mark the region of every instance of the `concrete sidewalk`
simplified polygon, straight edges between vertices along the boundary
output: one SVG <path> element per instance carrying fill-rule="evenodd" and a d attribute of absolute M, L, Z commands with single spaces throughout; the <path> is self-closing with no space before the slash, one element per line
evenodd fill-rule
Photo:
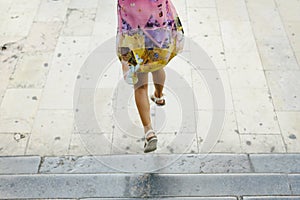
<path fill-rule="evenodd" d="M 187 106 L 178 101 L 178 95 L 186 94 L 187 88 L 178 86 L 175 93 L 170 89 L 175 83 L 169 79 L 166 84 L 167 105 L 163 108 L 158 108 L 151 104 L 152 120 L 156 129 L 160 129 L 158 153 L 201 153 L 203 143 L 209 138 L 208 131 L 212 122 L 212 113 L 225 112 L 224 126 L 211 152 L 234 153 L 295 153 L 300 152 L 300 25 L 300 0 L 173 0 L 179 12 L 186 33 L 186 37 L 200 45 L 213 63 L 219 74 L 203 65 L 196 69 L 188 60 L 177 57 L 169 64 L 168 69 L 173 70 L 182 76 L 194 93 L 187 94 L 186 99 L 192 100 L 194 110 L 190 114 L 188 119 L 182 119 L 181 113 Z M 116 0 L 91 0 L 85 1 L 73 0 L 48 1 L 44 0 L 0 0 L 0 13 L 6 13 L 0 16 L 0 86 L 0 155 L 27 155 L 54 156 L 69 155 L 138 154 L 143 152 L 143 131 L 135 106 L 130 86 L 121 83 L 121 64 L 115 59 L 110 62 L 106 71 L 99 78 L 94 98 L 96 115 L 101 128 L 101 132 L 78 131 L 74 118 L 77 111 L 73 104 L 74 92 L 76 82 L 86 77 L 79 73 L 85 62 L 93 52 L 116 34 Z M 225 107 L 219 108 L 213 107 L 211 92 L 202 74 L 211 74 L 216 80 L 209 84 L 223 83 L 225 96 Z M 130 125 L 120 125 L 118 118 L 113 112 L 121 110 L 130 113 Z M 188 43 L 185 47 L 185 55 L 192 57 L 197 55 Z M 127 90 L 131 92 L 125 99 L 122 92 Z M 82 122 L 90 125 L 89 117 Z M 120 102 L 125 103 L 128 107 L 120 106 Z M 148 93 L 154 92 L 152 87 Z M 181 132 L 182 125 L 186 128 Z"/>

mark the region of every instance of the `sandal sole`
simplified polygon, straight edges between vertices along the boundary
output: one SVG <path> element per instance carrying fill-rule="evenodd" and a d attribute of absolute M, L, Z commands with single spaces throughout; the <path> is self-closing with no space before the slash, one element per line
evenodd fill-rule
<path fill-rule="evenodd" d="M 157 148 L 157 139 L 155 138 L 153 139 L 151 139 L 147 144 L 144 150 L 144 153 L 148 153 L 156 150 Z"/>

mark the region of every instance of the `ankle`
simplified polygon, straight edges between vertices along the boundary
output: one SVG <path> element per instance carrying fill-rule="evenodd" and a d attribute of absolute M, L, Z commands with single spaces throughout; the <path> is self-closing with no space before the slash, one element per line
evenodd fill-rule
<path fill-rule="evenodd" d="M 162 92 L 160 93 L 159 94 L 156 90 L 154 94 L 156 98 L 161 98 L 163 96 Z"/>
<path fill-rule="evenodd" d="M 152 125 L 148 126 L 145 126 L 144 128 L 145 134 L 149 131 L 154 129 L 150 126 Z M 153 134 L 151 131 L 151 133 L 144 137 L 146 137 L 146 140 L 148 140 L 155 136 L 155 135 L 154 131 Z"/>
<path fill-rule="evenodd" d="M 146 125 L 148 126 L 144 126 L 144 133 L 146 133 L 150 130 L 152 130 L 152 126 L 150 125 Z"/>

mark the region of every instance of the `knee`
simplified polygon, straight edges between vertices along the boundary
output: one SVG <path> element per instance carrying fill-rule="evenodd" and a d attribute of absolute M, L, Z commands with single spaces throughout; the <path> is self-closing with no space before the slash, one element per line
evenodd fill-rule
<path fill-rule="evenodd" d="M 159 69 L 159 70 L 152 72 L 152 76 L 155 77 L 159 77 L 164 76 L 165 72 L 164 69 Z"/>
<path fill-rule="evenodd" d="M 147 92 L 148 86 L 147 84 L 136 84 L 135 87 L 135 92 L 144 93 L 142 92 Z"/>

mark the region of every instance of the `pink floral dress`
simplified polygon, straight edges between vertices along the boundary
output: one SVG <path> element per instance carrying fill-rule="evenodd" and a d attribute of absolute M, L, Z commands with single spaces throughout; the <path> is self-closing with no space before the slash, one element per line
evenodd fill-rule
<path fill-rule="evenodd" d="M 118 5 L 117 9 L 118 15 L 117 48 L 117 54 L 120 61 L 129 66 L 139 66 L 136 72 L 150 72 L 158 70 L 167 65 L 169 61 L 181 51 L 182 51 L 184 43 L 184 31 L 177 13 L 171 1 L 169 0 L 118 0 Z"/>

